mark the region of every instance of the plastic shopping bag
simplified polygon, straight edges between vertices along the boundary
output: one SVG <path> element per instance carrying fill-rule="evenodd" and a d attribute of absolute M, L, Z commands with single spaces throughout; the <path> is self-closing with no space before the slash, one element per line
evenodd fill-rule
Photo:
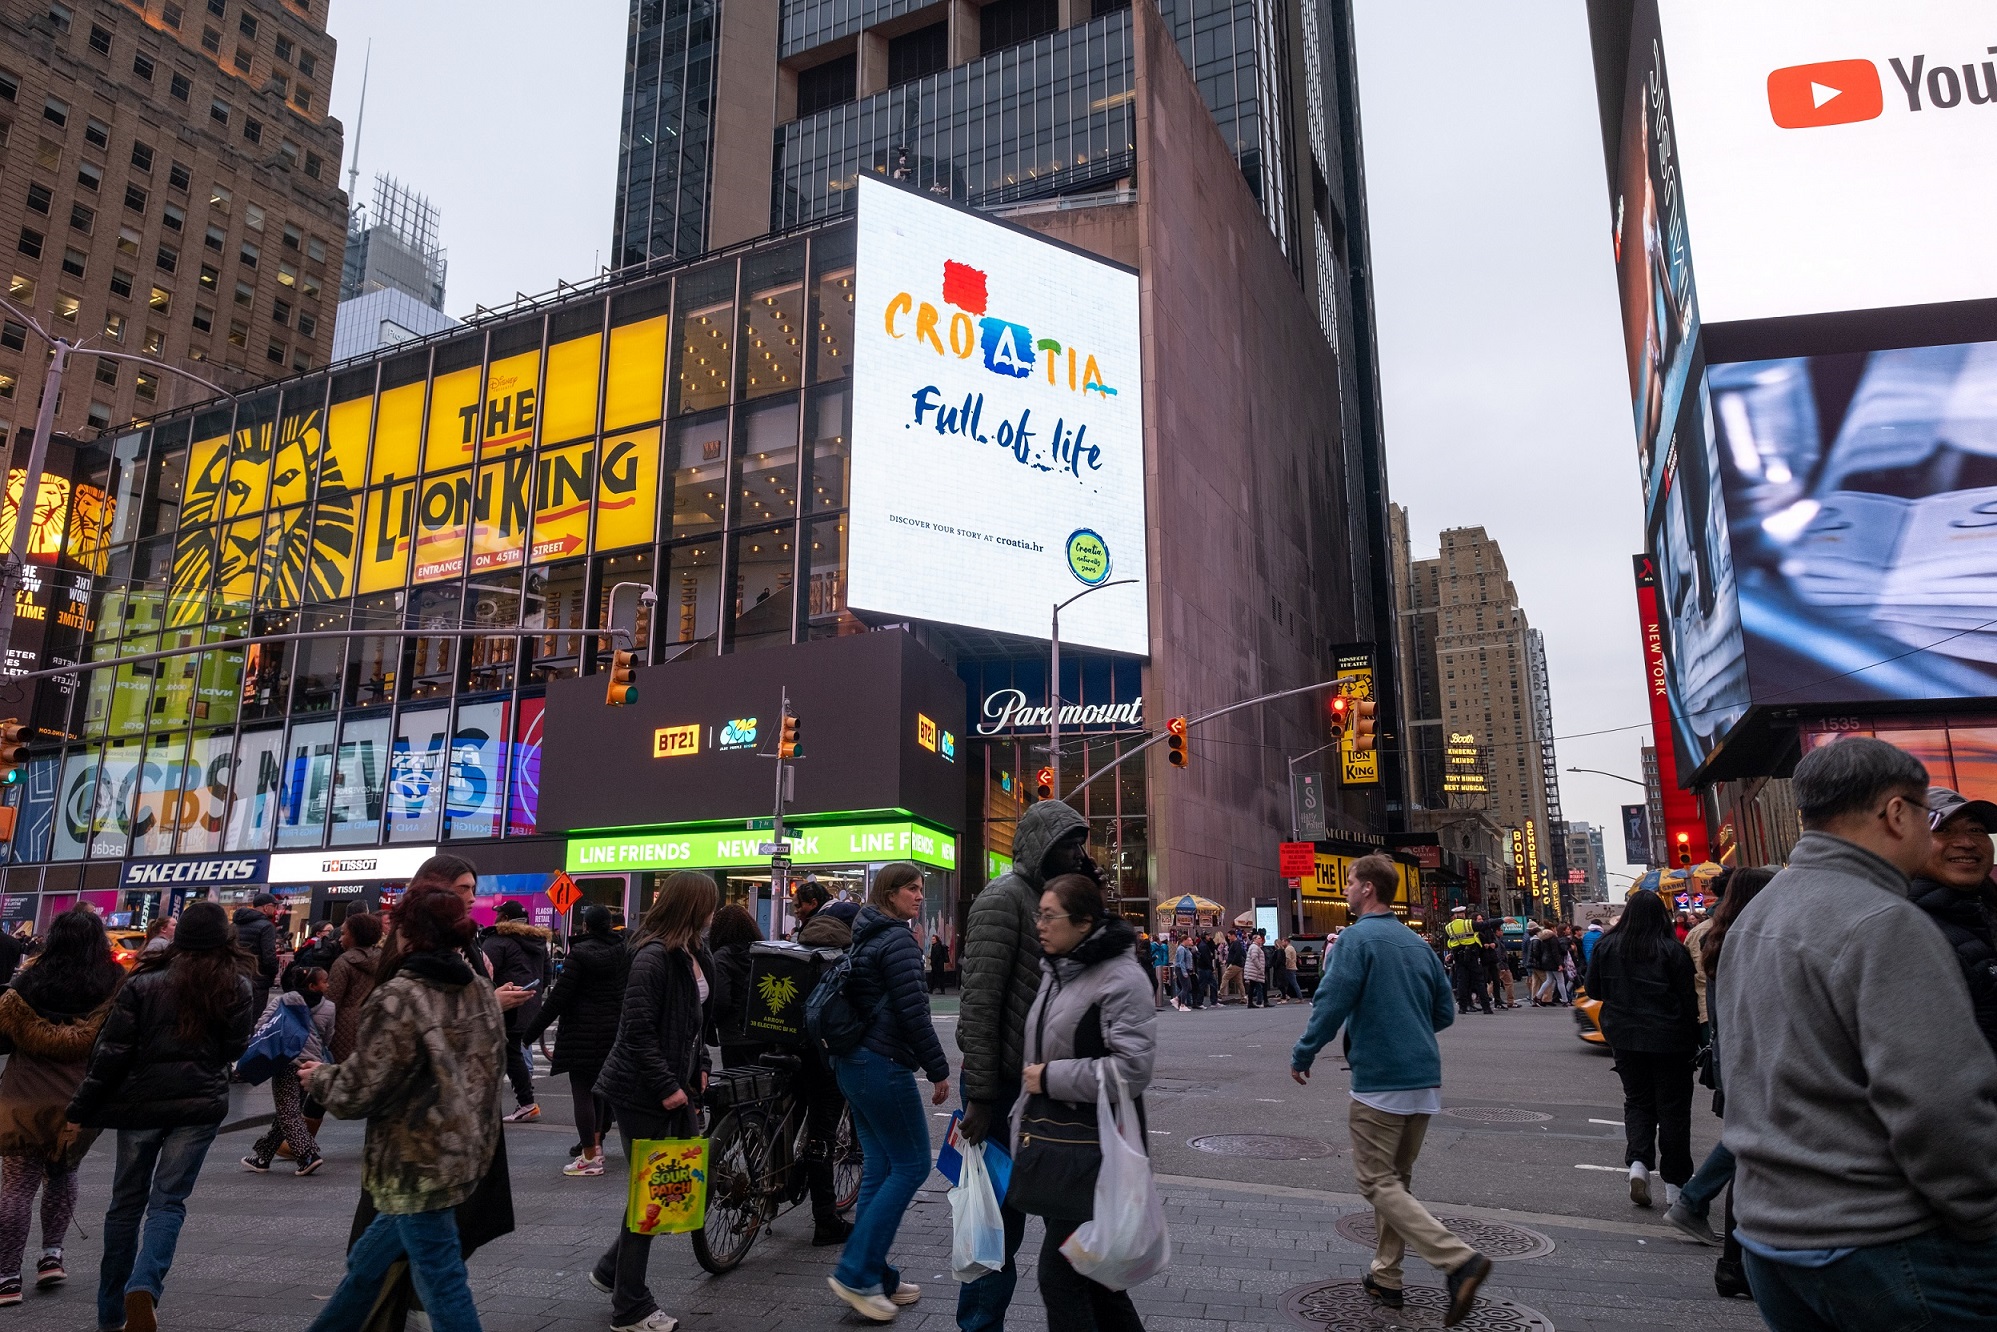
<path fill-rule="evenodd" d="M 1127 1290 L 1150 1279 L 1171 1263 L 1171 1246 L 1163 1211 L 1139 1133 L 1137 1117 L 1113 1058 L 1099 1059 L 1099 1135 L 1102 1163 L 1095 1187 L 1093 1219 L 1080 1225 L 1061 1246 L 1061 1251 L 1078 1273 L 1113 1290 Z M 1122 1112 L 1121 1125 L 1113 1115 L 1108 1085 L 1113 1078 Z"/>
<path fill-rule="evenodd" d="M 701 1229 L 704 1223 L 708 1180 L 708 1139 L 637 1140 L 632 1143 L 626 1224 L 633 1233 L 648 1235 L 689 1232 Z"/>
<path fill-rule="evenodd" d="M 1005 1261 L 1005 1230 L 999 1204 L 985 1161 L 984 1144 L 958 1143 L 961 1158 L 958 1183 L 948 1191 L 952 1212 L 952 1278 L 960 1283 L 967 1283 L 1003 1268 Z"/>

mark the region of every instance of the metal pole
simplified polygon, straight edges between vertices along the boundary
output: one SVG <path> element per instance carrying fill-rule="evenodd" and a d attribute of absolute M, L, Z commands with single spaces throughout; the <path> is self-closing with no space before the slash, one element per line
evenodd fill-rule
<path fill-rule="evenodd" d="M 789 716 L 788 693 L 786 685 L 782 690 L 779 717 L 779 741 L 773 806 L 772 843 L 780 848 L 785 845 L 784 812 L 784 780 L 786 764 L 781 752 L 783 719 Z M 788 879 L 789 856 L 780 850 L 771 856 L 771 932 L 773 938 L 782 938 L 783 905 L 788 897 Z"/>
<path fill-rule="evenodd" d="M 15 521 L 5 565 L 0 567 L 0 587 L 5 589 L 0 597 L 0 673 L 11 661 L 11 649 L 17 598 L 25 582 L 26 554 L 39 494 L 39 485 L 72 344 L 61 338 L 52 340 L 52 354 L 46 374 L 43 392 L 25 466 L 21 496 L 16 506 Z"/>
<path fill-rule="evenodd" d="M 1060 683 L 1059 671 L 1060 663 L 1059 615 L 1062 609 L 1089 594 L 1110 587 L 1135 583 L 1138 579 L 1119 579 L 1088 587 L 1065 600 L 1053 606 L 1050 639 L 1050 676 L 1048 688 L 1049 708 L 1049 764 L 1052 776 L 1050 787 L 1056 798 L 1060 798 L 1059 721 L 1062 701 L 1059 693 Z"/>

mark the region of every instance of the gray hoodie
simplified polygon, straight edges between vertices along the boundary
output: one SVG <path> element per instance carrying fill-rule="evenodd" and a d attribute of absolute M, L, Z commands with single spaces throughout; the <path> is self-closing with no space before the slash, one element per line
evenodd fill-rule
<path fill-rule="evenodd" d="M 1828 1249 L 1888 1245 L 1940 1228 L 1972 1240 L 1997 1234 L 1997 1059 L 1977 1029 L 1961 972 L 1941 931 L 1907 899 L 1907 879 L 1887 860 L 1824 832 L 1806 832 L 1787 864 L 1731 926 L 1710 997 L 1720 1033 L 1727 1101 L 1724 1140 L 1739 1161 L 1734 1203 L 1739 1229 L 1756 1241 L 1781 1249 Z"/>

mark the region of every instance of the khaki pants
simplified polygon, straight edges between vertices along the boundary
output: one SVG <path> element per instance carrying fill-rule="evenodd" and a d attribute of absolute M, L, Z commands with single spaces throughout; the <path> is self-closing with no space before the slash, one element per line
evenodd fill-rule
<path fill-rule="evenodd" d="M 1514 986 L 1512 973 L 1508 965 L 1500 962 L 1497 975 L 1497 984 L 1502 986 L 1503 994 L 1503 1001 L 1509 1006 L 1515 1002 Z M 1494 988 L 1494 999 L 1496 993 Z"/>
<path fill-rule="evenodd" d="M 1374 1208 L 1379 1243 L 1369 1270 L 1378 1286 L 1401 1289 L 1403 1248 L 1412 1247 L 1417 1255 L 1440 1272 L 1448 1273 L 1470 1259 L 1475 1251 L 1448 1230 L 1409 1192 L 1413 1167 L 1422 1145 L 1429 1116 L 1388 1114 L 1353 1100 L 1350 1107 L 1349 1126 L 1355 1175 L 1360 1192 Z"/>
<path fill-rule="evenodd" d="M 1230 964 L 1225 968 L 1220 988 L 1220 997 L 1225 997 L 1245 998 L 1245 992 L 1242 967 Z"/>

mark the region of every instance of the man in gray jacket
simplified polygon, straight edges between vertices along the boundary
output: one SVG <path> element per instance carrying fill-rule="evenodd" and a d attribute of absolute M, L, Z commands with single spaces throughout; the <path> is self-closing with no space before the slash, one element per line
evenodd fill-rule
<path fill-rule="evenodd" d="M 1014 837 L 1012 869 L 979 892 L 968 911 L 960 949 L 960 1006 L 957 1040 L 963 1056 L 960 1083 L 964 1104 L 960 1134 L 974 1144 L 994 1131 L 1010 1153 L 1008 1120 L 1022 1089 L 1026 1019 L 1039 990 L 1041 974 L 1037 917 L 1043 883 L 1064 873 L 1095 870 L 1086 853 L 1087 819 L 1062 800 L 1041 800 L 1021 815 Z M 957 1317 L 961 1332 L 999 1332 L 1017 1280 L 1014 1258 L 1024 1236 L 1025 1214 L 1002 1206 L 1006 1234 L 1005 1267 L 960 1287 Z"/>
<path fill-rule="evenodd" d="M 1710 998 L 1727 1095 L 1725 1141 L 1738 1160 L 1734 1209 L 1754 1297 L 1773 1332 L 1866 1332 L 1895 1327 L 1997 1327 L 1997 1059 L 1976 1028 L 1965 982 L 1943 934 L 1908 898 L 1909 878 L 1929 857 L 1928 773 L 1920 762 L 1883 741 L 1856 737 L 1819 747 L 1797 764 L 1792 786 L 1805 831 L 1788 863 L 1731 926 Z"/>

